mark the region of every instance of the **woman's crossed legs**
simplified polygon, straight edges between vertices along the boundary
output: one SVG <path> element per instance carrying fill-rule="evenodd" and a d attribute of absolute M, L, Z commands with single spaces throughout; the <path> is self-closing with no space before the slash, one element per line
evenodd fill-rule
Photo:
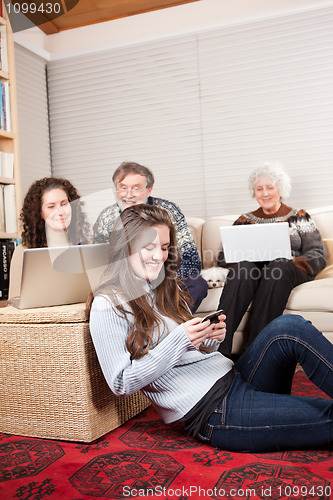
<path fill-rule="evenodd" d="M 333 400 L 293 396 L 289 395 L 297 362 L 301 365 L 310 380 L 329 396 L 333 398 L 333 345 L 309 322 L 299 316 L 291 315 L 283 315 L 273 321 L 262 331 L 251 345 L 239 359 L 235 365 L 236 375 L 231 387 L 226 396 L 209 419 L 204 438 L 209 439 L 212 446 L 229 450 L 245 452 L 319 448 L 333 446 Z"/>

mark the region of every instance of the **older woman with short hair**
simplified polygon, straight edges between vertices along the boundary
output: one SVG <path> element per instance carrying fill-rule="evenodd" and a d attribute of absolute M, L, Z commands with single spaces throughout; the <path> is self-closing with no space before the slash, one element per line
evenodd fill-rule
<path fill-rule="evenodd" d="M 291 247 L 293 259 L 289 260 L 281 258 L 268 262 L 256 262 L 242 261 L 231 266 L 219 303 L 219 308 L 223 309 L 226 315 L 227 332 L 225 340 L 220 346 L 219 350 L 229 357 L 231 353 L 233 336 L 244 314 L 252 302 L 251 312 L 247 329 L 247 338 L 245 349 L 249 346 L 258 334 L 269 322 L 283 313 L 290 294 L 293 288 L 312 279 L 325 267 L 327 252 L 320 234 L 309 214 L 304 209 L 298 210 L 286 205 L 283 201 L 289 196 L 291 189 L 291 181 L 280 162 L 265 162 L 257 167 L 251 174 L 249 178 L 249 186 L 251 194 L 257 201 L 260 206 L 257 210 L 242 214 L 233 224 L 237 225 L 288 222 L 290 233 Z M 226 266 L 222 251 L 218 259 L 219 265 Z"/>

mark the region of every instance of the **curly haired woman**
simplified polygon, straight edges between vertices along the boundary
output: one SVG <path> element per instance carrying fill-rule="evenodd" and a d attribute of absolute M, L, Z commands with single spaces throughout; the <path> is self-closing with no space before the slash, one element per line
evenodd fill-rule
<path fill-rule="evenodd" d="M 20 296 L 20 287 L 24 249 L 46 247 L 65 246 L 89 243 L 89 226 L 78 191 L 66 178 L 45 177 L 34 182 L 30 187 L 24 199 L 23 205 L 20 216 L 22 227 L 22 244 L 15 249 L 11 262 L 10 271 L 10 279 L 9 298 Z"/>

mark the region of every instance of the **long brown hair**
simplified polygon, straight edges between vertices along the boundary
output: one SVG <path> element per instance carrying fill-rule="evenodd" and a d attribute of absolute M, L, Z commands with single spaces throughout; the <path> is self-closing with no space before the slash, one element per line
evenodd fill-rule
<path fill-rule="evenodd" d="M 73 244 L 81 244 L 89 242 L 89 226 L 85 212 L 83 210 L 83 203 L 77 190 L 67 179 L 51 177 L 46 177 L 34 182 L 30 187 L 24 199 L 20 217 L 23 229 L 22 234 L 22 244 L 28 248 L 35 248 L 48 247 L 45 228 L 45 222 L 41 216 L 42 204 L 42 200 L 44 193 L 54 189 L 60 189 L 65 192 L 72 208 L 72 219 L 67 231 L 69 240 Z"/>
<path fill-rule="evenodd" d="M 126 345 L 132 359 L 139 359 L 147 353 L 152 343 L 154 329 L 160 329 L 163 322 L 161 315 L 168 316 L 180 324 L 192 317 L 188 305 L 191 299 L 188 294 L 180 289 L 175 273 L 179 265 L 179 255 L 174 225 L 167 211 L 155 206 L 144 204 L 139 204 L 124 210 L 115 224 L 110 237 L 110 244 L 109 265 L 103 277 L 101 285 L 95 290 L 94 295 L 103 294 L 108 296 L 121 316 L 127 317 L 129 313 L 132 320 L 128 320 L 131 326 Z M 145 231 L 160 225 L 166 225 L 170 231 L 170 243 L 168 256 L 164 264 L 164 279 L 157 280 L 153 283 L 155 307 L 142 280 L 135 275 L 128 258 L 134 245 L 138 238 Z M 89 312 L 93 299 L 93 295 L 88 299 L 87 306 Z M 129 304 L 130 312 L 123 304 Z"/>

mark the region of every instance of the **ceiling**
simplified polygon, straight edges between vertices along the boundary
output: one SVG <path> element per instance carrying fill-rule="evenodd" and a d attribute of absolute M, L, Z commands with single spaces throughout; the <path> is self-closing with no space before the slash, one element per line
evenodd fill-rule
<path fill-rule="evenodd" d="M 38 22 L 39 28 L 46 34 L 53 34 L 64 30 L 71 29 L 97 23 L 121 18 L 147 12 L 189 3 L 201 0 L 61 0 L 61 3 L 66 13 L 47 22 Z M 44 14 L 43 19 L 47 20 L 47 15 Z M 32 16 L 30 20 L 34 21 Z"/>

